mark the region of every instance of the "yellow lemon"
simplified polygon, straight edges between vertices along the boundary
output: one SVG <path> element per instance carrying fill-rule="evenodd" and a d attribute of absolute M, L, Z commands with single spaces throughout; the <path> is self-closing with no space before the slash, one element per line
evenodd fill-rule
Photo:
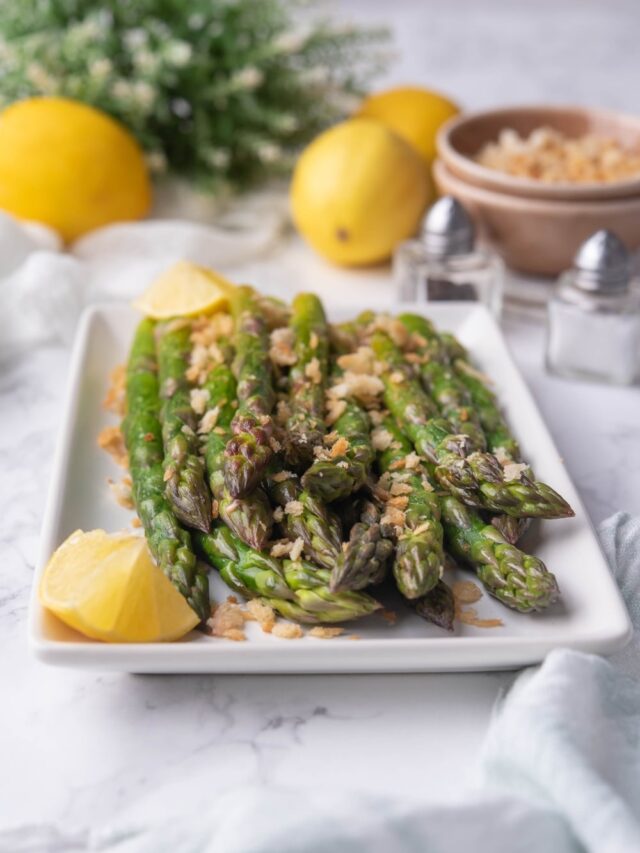
<path fill-rule="evenodd" d="M 179 261 L 156 279 L 144 293 L 132 304 L 146 316 L 159 320 L 180 316 L 194 316 L 219 310 L 227 304 L 229 295 L 235 286 L 220 274 L 186 261 Z"/>
<path fill-rule="evenodd" d="M 117 221 L 139 219 L 147 213 L 151 199 L 151 188 L 141 149 L 125 128 L 104 113 L 78 102 L 61 98 L 33 98 L 13 104 L 0 114 L 0 207 L 19 218 L 39 221 L 57 230 L 68 242 L 95 228 Z"/>
<path fill-rule="evenodd" d="M 373 264 L 388 259 L 396 244 L 414 233 L 429 199 L 428 171 L 422 159 L 404 140 L 377 121 L 366 119 L 353 119 L 338 125 L 320 135 L 302 154 L 295 168 L 291 188 L 291 199 L 293 218 L 300 232 L 318 252 L 334 263 L 347 266 Z"/>
<path fill-rule="evenodd" d="M 435 140 L 438 129 L 450 118 L 460 112 L 458 106 L 440 94 L 418 87 L 398 87 L 372 95 L 364 99 L 356 115 L 377 119 L 401 136 L 419 152 L 429 164 L 436 156 Z"/>
<path fill-rule="evenodd" d="M 108 642 L 154 642 L 175 640 L 185 635 L 198 624 L 199 618 L 182 596 L 153 561 L 144 538 L 121 534 L 108 534 L 102 530 L 85 532 L 77 530 L 54 553 L 45 569 L 39 591 L 41 603 L 67 625 L 91 638 Z"/>

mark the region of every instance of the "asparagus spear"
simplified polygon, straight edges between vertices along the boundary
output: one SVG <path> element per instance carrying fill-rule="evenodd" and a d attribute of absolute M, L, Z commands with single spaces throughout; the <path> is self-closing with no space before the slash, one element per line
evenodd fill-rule
<path fill-rule="evenodd" d="M 454 496 L 438 494 L 446 544 L 453 556 L 471 566 L 490 593 L 511 608 L 523 612 L 543 609 L 555 601 L 559 593 L 555 577 L 538 558 L 526 554 L 507 542 L 495 527 L 486 523 L 477 512 L 466 506 Z M 395 443 L 399 444 L 398 453 L 407 454 L 411 449 L 411 444 L 403 435 L 397 424 L 386 422 L 385 427 L 392 434 Z M 427 461 L 426 468 L 432 484 L 435 466 Z"/>
<path fill-rule="evenodd" d="M 186 525 L 207 532 L 211 523 L 211 500 L 204 476 L 204 466 L 199 454 L 198 440 L 196 431 L 197 417 L 190 404 L 190 387 L 185 375 L 188 367 L 188 359 L 191 348 L 190 325 L 180 321 L 172 321 L 158 329 L 158 374 L 161 397 L 164 401 L 160 411 L 165 456 L 163 461 L 166 494 L 178 519 Z"/>
<path fill-rule="evenodd" d="M 236 381 L 227 362 L 216 365 L 210 372 L 203 388 L 209 393 L 209 403 L 217 413 L 216 422 L 207 435 L 205 449 L 206 470 L 217 513 L 236 535 L 250 546 L 259 550 L 264 547 L 270 536 L 273 521 L 271 507 L 262 488 L 258 487 L 246 498 L 233 498 L 226 486 L 224 474 L 225 450 L 229 436 L 230 425 L 235 411 L 233 404 L 236 398 Z"/>
<path fill-rule="evenodd" d="M 495 395 L 479 372 L 475 370 L 469 362 L 466 350 L 454 336 L 449 333 L 442 333 L 440 338 L 453 364 L 460 382 L 464 385 L 479 416 L 487 441 L 487 445 L 490 451 L 498 455 L 502 463 L 514 462 L 519 464 L 522 460 L 519 445 L 502 414 Z M 529 522 L 525 519 L 517 519 L 502 515 L 493 517 L 492 522 L 510 543 L 515 544 L 527 528 Z M 521 473 L 523 478 L 533 479 L 533 471 L 529 467 Z"/>
<path fill-rule="evenodd" d="M 297 476 L 280 468 L 270 474 L 267 481 L 269 493 L 274 501 L 284 509 L 282 524 L 290 540 L 294 540 L 300 537 L 304 541 L 303 549 L 306 557 L 317 565 L 330 568 L 335 564 L 341 553 L 341 530 L 339 521 L 320 501 L 303 489 Z"/>
<path fill-rule="evenodd" d="M 159 417 L 160 405 L 155 339 L 155 323 L 145 318 L 139 325 L 135 335 L 128 362 L 126 388 L 127 413 L 122 426 L 128 451 L 133 496 L 137 511 L 143 525 L 149 547 L 160 567 L 185 598 L 203 622 L 210 616 L 208 576 L 199 566 L 192 548 L 189 533 L 180 526 L 165 493 L 163 474 L 163 444 Z"/>
<path fill-rule="evenodd" d="M 233 293 L 232 306 L 236 326 L 235 341 L 236 356 L 234 364 L 234 371 L 238 380 L 237 393 L 239 405 L 231 424 L 232 436 L 227 443 L 225 451 L 224 470 L 225 481 L 231 495 L 238 498 L 246 496 L 258 485 L 262 474 L 272 456 L 273 423 L 271 415 L 275 400 L 269 356 L 269 345 L 266 322 L 259 309 L 259 302 L 251 287 L 240 287 Z"/>
<path fill-rule="evenodd" d="M 308 468 L 302 478 L 302 485 L 310 494 L 328 503 L 346 497 L 359 489 L 367 480 L 375 454 L 370 441 L 370 421 L 367 413 L 355 400 L 346 400 L 344 410 L 333 426 L 333 430 L 336 440 L 331 451 L 327 451 L 327 458 L 319 458 Z"/>
<path fill-rule="evenodd" d="M 384 536 L 380 525 L 380 511 L 372 501 L 366 501 L 360 519 L 351 529 L 348 542 L 331 571 L 330 586 L 331 591 L 356 590 L 363 589 L 372 584 L 380 583 L 384 578 L 389 560 L 394 551 L 393 542 Z"/>
<path fill-rule="evenodd" d="M 484 450 L 486 446 L 484 432 L 477 414 L 473 407 L 469 393 L 450 364 L 447 349 L 438 336 L 431 322 L 425 318 L 414 314 L 403 314 L 397 317 L 411 335 L 412 346 L 411 353 L 419 359 L 418 371 L 424 387 L 436 403 L 443 417 L 447 419 L 457 431 L 470 437 L 474 449 Z"/>
<path fill-rule="evenodd" d="M 315 623 L 347 621 L 367 615 L 381 606 L 374 599 L 363 593 L 331 593 L 328 588 L 329 572 L 307 563 L 288 561 L 283 562 L 248 547 L 227 528 L 218 525 L 208 534 L 196 534 L 196 541 L 205 558 L 217 569 L 225 582 L 238 593 L 248 598 L 263 597 L 282 615 L 300 622 Z"/>
<path fill-rule="evenodd" d="M 426 473 L 421 464 L 411 468 L 406 468 L 406 456 L 411 449 L 392 417 L 386 415 L 382 421 L 379 434 L 387 445 L 379 454 L 378 459 L 383 475 L 379 483 L 389 494 L 389 506 L 398 505 L 395 509 L 395 516 L 387 511 L 397 542 L 393 570 L 397 586 L 404 597 L 411 600 L 420 598 L 436 586 L 442 575 L 444 561 L 443 546 L 443 530 L 440 521 L 440 504 Z"/>
<path fill-rule="evenodd" d="M 470 364 L 467 351 L 457 339 L 449 333 L 441 333 L 440 338 L 453 365 L 460 382 L 464 385 L 478 414 L 479 419 L 485 433 L 488 448 L 494 453 L 500 447 L 515 461 L 520 461 L 520 450 L 518 444 L 501 412 L 495 395 L 483 379 L 478 371 Z"/>
<path fill-rule="evenodd" d="M 296 361 L 289 372 L 289 409 L 291 413 L 287 421 L 286 453 L 288 462 L 295 466 L 312 464 L 314 447 L 321 445 L 325 430 L 324 415 L 329 349 L 328 329 L 323 307 L 317 296 L 303 293 L 295 297 L 292 306 L 292 316 L 290 325 L 295 337 L 295 349 Z"/>
<path fill-rule="evenodd" d="M 453 631 L 455 611 L 455 600 L 450 587 L 441 579 L 426 595 L 414 601 L 416 612 L 424 619 L 448 631 Z"/>
<path fill-rule="evenodd" d="M 413 377 L 402 353 L 384 332 L 377 331 L 373 334 L 371 343 L 375 353 L 388 369 L 381 376 L 385 386 L 384 398 L 385 403 L 404 431 L 410 437 L 419 453 L 436 464 L 435 477 L 444 488 L 467 504 L 505 513 L 509 515 L 554 518 L 574 515 L 572 509 L 555 491 L 545 484 L 522 478 L 507 480 L 500 464 L 494 455 L 472 450 L 468 437 L 454 434 L 448 421 L 440 417 L 435 405 Z"/>

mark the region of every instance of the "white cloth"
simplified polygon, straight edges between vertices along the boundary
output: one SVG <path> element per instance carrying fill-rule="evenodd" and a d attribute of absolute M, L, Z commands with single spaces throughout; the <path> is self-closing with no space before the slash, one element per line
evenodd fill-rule
<path fill-rule="evenodd" d="M 253 788 L 232 789 L 214 802 L 203 800 L 179 817 L 152 822 L 131 814 L 123 825 L 79 831 L 43 826 L 0 833 L 0 850 L 22 853 L 86 850 L 131 853 L 313 853 L 457 853 L 467 849 L 483 853 L 627 853 L 640 851 L 640 558 L 640 521 L 620 512 L 600 526 L 600 538 L 632 616 L 635 632 L 630 646 L 608 659 L 566 650 L 553 651 L 541 666 L 522 672 L 507 695 L 498 703 L 482 751 L 478 787 L 462 793 L 459 803 L 412 805 L 376 797 L 345 796 L 344 792 Z"/>
<path fill-rule="evenodd" d="M 60 239 L 53 231 L 35 223 L 20 223 L 0 211 L 0 360 L 47 342 L 71 342 L 81 310 L 91 302 L 130 299 L 143 291 L 159 273 L 178 260 L 188 260 L 226 272 L 244 266 L 269 251 L 280 237 L 287 222 L 286 208 L 280 195 L 254 196 L 249 202 L 219 218 L 215 226 L 189 221 L 162 219 L 112 225 L 90 233 L 63 252 Z"/>

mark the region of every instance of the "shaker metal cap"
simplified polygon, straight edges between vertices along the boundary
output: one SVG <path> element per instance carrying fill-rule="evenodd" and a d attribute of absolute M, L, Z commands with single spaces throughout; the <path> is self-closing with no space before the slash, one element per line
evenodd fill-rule
<path fill-rule="evenodd" d="M 598 231 L 582 244 L 574 258 L 574 268 L 576 273 L 574 281 L 575 285 L 584 290 L 606 292 L 619 292 L 627 289 L 631 275 L 631 262 L 629 253 L 623 242 L 611 231 L 603 229 Z"/>
<path fill-rule="evenodd" d="M 473 250 L 475 241 L 475 228 L 471 218 L 463 206 L 453 196 L 445 196 L 440 199 L 430 208 L 422 222 L 420 236 L 423 244 L 428 253 L 439 256 L 470 254 Z"/>

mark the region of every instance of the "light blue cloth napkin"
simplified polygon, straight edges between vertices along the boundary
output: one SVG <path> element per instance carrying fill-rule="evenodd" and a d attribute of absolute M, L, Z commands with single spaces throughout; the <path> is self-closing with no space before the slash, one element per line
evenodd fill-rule
<path fill-rule="evenodd" d="M 636 630 L 628 648 L 608 659 L 565 650 L 553 651 L 541 666 L 523 672 L 496 708 L 481 755 L 481 786 L 456 804 L 415 806 L 375 797 L 346 797 L 344 793 L 244 788 L 241 796 L 234 790 L 218 799 L 207 813 L 184 814 L 183 819 L 68 837 L 68 848 L 56 829 L 49 838 L 50 846 L 23 846 L 26 837 L 15 835 L 12 851 L 85 849 L 115 853 L 297 853 L 457 853 L 464 850 L 492 853 L 636 853 L 640 848 L 640 520 L 619 512 L 600 527 L 601 540 L 628 606 Z"/>

